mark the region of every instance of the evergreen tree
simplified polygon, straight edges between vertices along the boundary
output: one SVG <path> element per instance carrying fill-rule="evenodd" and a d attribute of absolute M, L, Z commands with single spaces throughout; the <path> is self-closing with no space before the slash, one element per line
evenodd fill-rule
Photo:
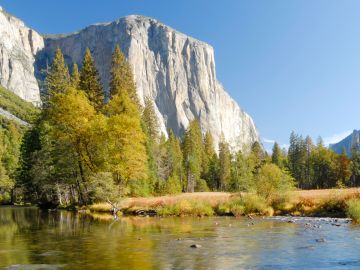
<path fill-rule="evenodd" d="M 219 176 L 220 183 L 219 184 L 218 189 L 223 191 L 227 189 L 229 185 L 231 173 L 231 156 L 228 143 L 226 143 L 223 138 L 222 140 L 219 144 L 219 163 L 220 167 Z"/>
<path fill-rule="evenodd" d="M 152 99 L 150 97 L 146 97 L 145 100 L 145 104 L 144 109 L 142 115 L 142 120 L 145 126 L 146 130 L 146 132 L 150 138 L 153 142 L 158 142 L 160 133 L 160 129 L 157 117 L 155 111 Z"/>
<path fill-rule="evenodd" d="M 282 167 L 283 166 L 283 162 L 282 151 L 278 143 L 276 142 L 275 142 L 272 150 L 272 154 L 271 159 L 272 159 L 272 163 L 278 166 L 278 167 Z"/>
<path fill-rule="evenodd" d="M 169 137 L 167 141 L 167 159 L 169 163 L 170 173 L 170 175 L 179 180 L 180 184 L 180 187 L 182 187 L 183 173 L 183 166 L 182 168 L 183 161 L 183 157 L 181 149 L 181 144 L 179 139 L 175 137 L 175 136 L 172 130 L 170 130 L 169 133 Z"/>
<path fill-rule="evenodd" d="M 244 155 L 241 151 L 238 151 L 235 155 L 233 162 L 232 160 L 231 173 L 231 177 L 230 190 L 235 191 L 244 191 L 249 192 L 253 191 L 253 184 L 254 186 L 253 179 L 253 175 L 255 164 L 253 159 Z"/>
<path fill-rule="evenodd" d="M 75 62 L 73 65 L 72 71 L 71 82 L 71 86 L 76 89 L 79 89 L 80 87 L 80 75 L 77 64 Z"/>
<path fill-rule="evenodd" d="M 205 133 L 203 145 L 204 145 L 204 152 L 202 162 L 202 179 L 206 179 L 208 182 L 208 187 L 210 184 L 209 182 L 210 178 L 209 173 L 211 161 L 216 153 L 215 152 L 214 145 L 214 141 L 212 135 L 210 131 L 208 131 Z"/>
<path fill-rule="evenodd" d="M 58 48 L 57 47 L 54 58 L 49 71 L 46 78 L 45 83 L 47 91 L 47 96 L 51 98 L 54 95 L 58 93 L 62 93 L 69 87 L 70 83 L 70 77 L 67 65 L 66 66 L 65 61 L 62 53 L 60 49 Z M 46 100 L 48 99 L 47 97 Z"/>
<path fill-rule="evenodd" d="M 203 152 L 202 135 L 200 125 L 197 120 L 193 120 L 189 125 L 185 133 L 184 137 L 183 146 L 183 150 L 184 164 L 187 181 L 187 185 L 186 190 L 188 192 L 194 192 L 197 185 L 200 181 L 201 171 L 201 167 Z"/>
<path fill-rule="evenodd" d="M 99 75 L 97 70 L 89 48 L 87 48 L 84 57 L 80 74 L 79 88 L 85 92 L 89 100 L 94 108 L 98 111 L 103 107 L 104 101 L 104 94 L 102 86 L 100 80 Z"/>
<path fill-rule="evenodd" d="M 133 102 L 138 105 L 139 103 L 135 85 L 133 75 L 132 69 L 129 63 L 126 59 L 124 55 L 117 44 L 113 53 L 112 58 L 111 72 L 110 87 L 110 95 L 111 97 L 118 94 L 123 91 L 126 91 Z"/>

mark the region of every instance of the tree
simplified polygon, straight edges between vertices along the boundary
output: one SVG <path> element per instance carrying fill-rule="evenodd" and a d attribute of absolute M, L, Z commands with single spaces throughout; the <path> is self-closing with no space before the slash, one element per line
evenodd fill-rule
<path fill-rule="evenodd" d="M 189 125 L 185 133 L 183 143 L 183 148 L 184 166 L 187 180 L 187 184 L 186 191 L 189 192 L 194 192 L 196 186 L 200 181 L 201 169 L 201 165 L 203 153 L 202 136 L 200 125 L 197 120 L 193 120 Z"/>
<path fill-rule="evenodd" d="M 79 89 L 80 87 L 80 75 L 77 64 L 75 62 L 73 65 L 72 71 L 71 82 L 71 86 L 76 89 Z"/>
<path fill-rule="evenodd" d="M 341 186 L 340 187 L 344 186 L 349 185 L 351 174 L 352 176 L 352 164 L 351 160 L 347 157 L 346 151 L 344 148 L 342 154 L 338 155 L 337 158 L 337 162 L 338 166 L 337 167 L 337 186 Z"/>
<path fill-rule="evenodd" d="M 219 178 L 220 182 L 218 188 L 220 190 L 225 190 L 228 188 L 230 180 L 231 172 L 231 156 L 228 143 L 226 143 L 223 138 L 219 144 L 219 165 L 220 169 L 219 174 Z"/>
<path fill-rule="evenodd" d="M 231 167 L 231 176 L 230 189 L 233 191 L 244 191 L 249 192 L 253 191 L 254 187 L 253 181 L 254 173 L 253 175 L 255 165 L 254 160 L 248 156 L 244 155 L 240 150 L 235 155 Z"/>
<path fill-rule="evenodd" d="M 262 196 L 267 200 L 271 200 L 276 193 L 283 193 L 292 189 L 293 189 L 294 185 L 293 178 L 289 175 L 283 171 L 277 166 L 274 164 L 264 164 L 260 169 L 258 173 L 255 177 L 255 189 L 258 195 Z"/>
<path fill-rule="evenodd" d="M 60 49 L 58 48 L 57 47 L 53 61 L 51 65 L 49 73 L 47 75 L 45 82 L 46 87 L 47 91 L 47 96 L 50 98 L 55 94 L 64 92 L 70 84 L 70 77 L 67 65 L 66 66 L 65 61 L 62 53 Z"/>
<path fill-rule="evenodd" d="M 313 181 L 316 188 L 328 188 L 335 187 L 338 180 L 337 175 L 338 177 L 337 168 L 337 154 L 334 152 L 328 149 L 320 142 L 312 152 L 310 157 L 313 168 L 314 174 L 314 179 Z"/>
<path fill-rule="evenodd" d="M 167 153 L 167 159 L 169 171 L 169 175 L 167 180 L 168 186 L 171 186 L 171 191 L 177 190 L 177 192 L 181 192 L 183 188 L 183 157 L 181 149 L 181 144 L 179 139 L 175 137 L 175 136 L 171 129 L 169 132 L 169 137 L 166 143 Z M 178 181 L 179 185 L 175 182 Z M 180 190 L 178 189 L 180 186 Z"/>
<path fill-rule="evenodd" d="M 283 165 L 283 160 L 282 151 L 278 143 L 276 142 L 275 142 L 272 150 L 272 154 L 271 159 L 272 159 L 272 163 L 278 166 L 278 167 L 282 167 Z"/>
<path fill-rule="evenodd" d="M 145 100 L 145 104 L 144 109 L 142 115 L 142 120 L 145 126 L 146 132 L 146 133 L 150 138 L 153 142 L 158 142 L 160 133 L 160 129 L 157 116 L 156 115 L 154 107 L 153 101 L 150 97 L 146 97 Z"/>
<path fill-rule="evenodd" d="M 262 147 L 259 142 L 254 142 L 251 147 L 249 158 L 253 160 L 251 161 L 254 165 L 254 173 L 256 173 L 265 161 L 265 154 Z"/>
<path fill-rule="evenodd" d="M 52 100 L 52 105 L 48 111 L 48 121 L 49 128 L 46 134 L 51 142 L 52 141 L 50 150 L 54 161 L 55 171 L 58 167 L 63 172 L 65 163 L 71 167 L 64 171 L 72 171 L 80 176 L 81 183 L 77 182 L 78 191 L 81 198 L 81 203 L 85 203 L 89 202 L 87 191 L 88 171 L 96 172 L 96 167 L 93 161 L 95 159 L 90 155 L 89 148 L 89 143 L 92 141 L 89 136 L 92 126 L 92 122 L 98 117 L 94 108 L 90 103 L 83 91 L 79 91 L 70 87 L 67 92 L 55 96 Z M 62 157 L 63 153 L 68 153 L 65 161 Z M 71 160 L 70 164 L 66 161 Z"/>
<path fill-rule="evenodd" d="M 135 85 L 133 75 L 132 69 L 129 63 L 126 59 L 124 55 L 117 44 L 113 53 L 112 57 L 112 61 L 110 75 L 111 73 L 110 88 L 110 97 L 115 96 L 123 91 L 127 91 L 128 95 L 133 102 L 138 105 L 139 103 Z"/>
<path fill-rule="evenodd" d="M 202 162 L 202 176 L 201 174 L 202 179 L 206 179 L 208 182 L 208 186 L 212 183 L 209 183 L 210 177 L 210 164 L 214 156 L 215 155 L 216 155 L 214 147 L 214 142 L 213 137 L 210 131 L 207 131 L 205 134 L 203 141 L 204 149 L 203 157 Z"/>
<path fill-rule="evenodd" d="M 104 101 L 104 94 L 102 86 L 100 80 L 99 75 L 97 70 L 89 48 L 87 48 L 83 59 L 81 71 L 80 76 L 79 88 L 85 92 L 90 102 L 94 108 L 98 111 L 103 107 Z"/>
<path fill-rule="evenodd" d="M 303 139 L 303 137 L 298 135 L 293 132 L 292 132 L 290 136 L 290 145 L 288 151 L 288 164 L 291 174 L 296 180 L 299 188 L 304 188 L 305 186 L 304 180 L 306 179 L 306 174 L 305 176 L 306 168 L 306 162 L 308 154 L 307 153 L 305 142 Z"/>

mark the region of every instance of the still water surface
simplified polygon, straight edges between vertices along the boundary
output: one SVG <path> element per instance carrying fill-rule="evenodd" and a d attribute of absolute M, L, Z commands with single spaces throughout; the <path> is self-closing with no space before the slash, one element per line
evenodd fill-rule
<path fill-rule="evenodd" d="M 253 221 L 253 226 L 247 218 L 240 219 L 219 217 L 207 218 L 123 218 L 113 221 L 111 216 L 91 216 L 63 211 L 47 213 L 34 208 L 19 208 L 5 207 L 0 209 L 0 269 L 87 269 L 208 269 L 360 269 L 360 228 L 352 225 L 343 220 L 309 219 L 298 219 L 293 223 L 289 223 L 280 218 L 264 219 L 260 218 Z M 189 248 L 193 244 L 200 244 L 200 248 Z"/>

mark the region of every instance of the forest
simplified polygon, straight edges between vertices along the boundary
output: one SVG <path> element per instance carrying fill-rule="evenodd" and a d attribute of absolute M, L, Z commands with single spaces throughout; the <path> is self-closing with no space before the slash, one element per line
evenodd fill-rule
<path fill-rule="evenodd" d="M 20 110 L 23 106 L 18 106 L 18 113 L 31 124 L 23 127 L 1 117 L 1 128 L 0 203 L 51 203 L 63 205 L 85 205 L 98 202 L 108 201 L 112 202 L 128 196 L 150 196 L 200 191 L 256 192 L 267 199 L 274 191 L 279 192 L 296 189 L 338 188 L 358 186 L 360 179 L 360 158 L 359 147 L 355 146 L 351 158 L 344 153 L 339 155 L 326 147 L 320 137 L 315 145 L 309 136 L 305 138 L 292 132 L 290 136 L 290 145 L 288 149 L 283 149 L 275 142 L 271 155 L 266 152 L 260 142 L 256 142 L 252 145 L 243 147 L 242 151 L 233 151 L 224 139 L 216 146 L 210 132 L 203 133 L 197 118 L 190 123 L 183 136 L 179 139 L 170 129 L 167 136 L 161 133 L 155 112 L 152 97 L 146 97 L 143 105 L 139 103 L 131 67 L 121 50 L 117 46 L 113 53 L 110 74 L 109 92 L 105 92 L 90 50 L 86 50 L 80 71 L 75 63 L 69 68 L 60 49 L 57 49 L 44 83 L 46 89 L 42 97 L 43 103 L 41 111 L 26 105 L 31 110 L 29 114 Z M 12 102 L 8 102 L 7 108 L 12 108 Z"/>

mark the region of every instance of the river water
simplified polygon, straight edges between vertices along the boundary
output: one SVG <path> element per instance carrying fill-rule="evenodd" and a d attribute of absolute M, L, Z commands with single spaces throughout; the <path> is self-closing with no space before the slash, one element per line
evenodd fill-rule
<path fill-rule="evenodd" d="M 0 269 L 127 269 L 270 269 L 360 269 L 360 227 L 354 226 L 346 220 L 317 219 L 271 218 L 259 218 L 252 220 L 245 218 L 215 217 L 211 218 L 159 218 L 123 217 L 114 221 L 110 215 L 96 215 L 92 216 L 63 211 L 53 212 L 43 212 L 35 208 L 24 208 L 2 207 L 0 211 Z M 192 244 L 200 245 L 200 248 L 190 248 Z"/>

